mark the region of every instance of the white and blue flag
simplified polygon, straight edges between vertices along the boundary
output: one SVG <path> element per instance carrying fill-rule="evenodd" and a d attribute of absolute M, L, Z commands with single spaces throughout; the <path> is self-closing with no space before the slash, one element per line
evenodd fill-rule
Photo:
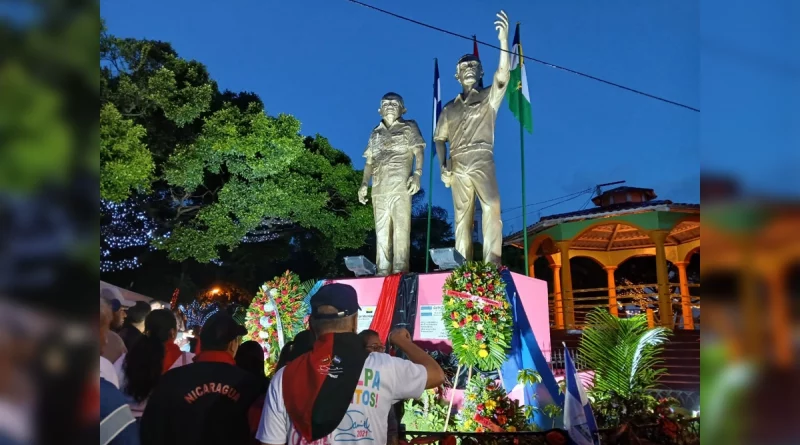
<path fill-rule="evenodd" d="M 435 59 L 434 79 L 433 86 L 433 117 L 432 134 L 435 133 L 436 126 L 440 115 L 442 110 L 442 106 L 441 93 L 439 73 L 438 64 L 438 59 Z M 435 145 L 431 148 L 433 148 L 435 155 Z"/>
<path fill-rule="evenodd" d="M 564 343 L 565 353 L 565 368 L 566 390 L 564 401 L 564 427 L 573 443 L 577 445 L 594 445 L 598 444 L 595 434 L 597 431 L 597 425 L 587 396 L 576 370 L 575 366 L 568 349 Z"/>

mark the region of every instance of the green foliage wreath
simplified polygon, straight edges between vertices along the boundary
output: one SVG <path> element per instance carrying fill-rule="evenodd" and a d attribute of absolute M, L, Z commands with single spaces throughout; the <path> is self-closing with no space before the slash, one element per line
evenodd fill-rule
<path fill-rule="evenodd" d="M 490 263 L 480 262 L 468 262 L 453 271 L 446 281 L 444 287 L 444 302 L 443 321 L 453 348 L 453 352 L 462 366 L 475 366 L 484 371 L 498 370 L 505 361 L 512 334 L 512 318 L 508 311 L 509 305 L 506 299 L 505 284 L 497 267 Z"/>

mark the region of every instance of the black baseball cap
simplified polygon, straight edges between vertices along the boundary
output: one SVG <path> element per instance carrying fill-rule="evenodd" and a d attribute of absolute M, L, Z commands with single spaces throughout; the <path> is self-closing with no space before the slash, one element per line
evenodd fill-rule
<path fill-rule="evenodd" d="M 318 319 L 329 319 L 346 317 L 357 313 L 361 309 L 358 303 L 357 293 L 353 287 L 342 283 L 332 283 L 323 286 L 311 297 L 311 318 Z M 321 314 L 317 313 L 318 308 L 322 306 L 332 306 L 339 311 L 334 314 Z"/>
<path fill-rule="evenodd" d="M 202 327 L 200 335 L 200 339 L 203 350 L 224 350 L 232 340 L 247 334 L 246 328 L 238 324 L 233 317 L 225 312 L 220 311 L 210 317 Z"/>

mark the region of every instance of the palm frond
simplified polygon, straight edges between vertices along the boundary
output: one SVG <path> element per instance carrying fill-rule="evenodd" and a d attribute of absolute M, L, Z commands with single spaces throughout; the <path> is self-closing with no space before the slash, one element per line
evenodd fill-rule
<path fill-rule="evenodd" d="M 670 331 L 664 328 L 648 329 L 646 315 L 623 319 L 615 317 L 600 307 L 587 315 L 588 328 L 583 333 L 579 350 L 586 363 L 595 373 L 595 390 L 614 392 L 624 397 L 638 391 L 651 388 L 655 385 L 657 376 L 664 370 L 657 367 L 662 363 L 659 355 Z"/>
<path fill-rule="evenodd" d="M 299 290 L 304 296 L 309 294 L 317 282 L 317 280 L 312 279 L 301 282 L 298 288 Z"/>

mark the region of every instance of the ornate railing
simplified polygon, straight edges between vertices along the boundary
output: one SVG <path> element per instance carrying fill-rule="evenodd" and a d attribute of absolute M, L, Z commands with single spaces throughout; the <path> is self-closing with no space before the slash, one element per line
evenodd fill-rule
<path fill-rule="evenodd" d="M 617 295 L 613 297 L 617 303 L 619 316 L 624 317 L 645 312 L 648 307 L 654 309 L 656 320 L 658 316 L 658 284 L 640 284 L 638 285 L 616 286 Z M 575 328 L 584 328 L 583 320 L 588 313 L 598 307 L 608 308 L 610 299 L 608 286 L 599 288 L 573 289 L 573 307 L 575 318 Z M 676 320 L 681 314 L 682 297 L 679 283 L 669 283 L 670 290 L 673 303 L 673 310 Z M 556 294 L 551 292 L 548 296 L 548 305 L 551 328 L 561 328 L 557 325 L 556 308 Z M 691 295 L 691 305 L 699 308 L 701 298 L 697 295 Z M 687 284 L 690 289 L 699 289 L 700 284 L 696 283 Z M 559 304 L 558 310 L 563 311 L 563 299 Z M 699 320 L 695 320 L 695 329 L 699 328 Z M 633 308 L 628 312 L 625 308 Z M 595 295 L 584 295 L 591 293 Z"/>

